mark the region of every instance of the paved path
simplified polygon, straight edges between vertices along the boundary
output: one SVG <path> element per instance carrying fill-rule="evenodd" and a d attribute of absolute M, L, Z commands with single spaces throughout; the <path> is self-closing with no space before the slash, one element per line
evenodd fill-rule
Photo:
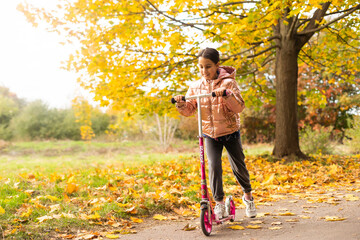
<path fill-rule="evenodd" d="M 138 234 L 126 235 L 121 235 L 120 239 L 134 240 L 138 239 L 145 240 L 171 240 L 184 239 L 188 240 L 199 239 L 224 239 L 228 240 L 235 239 L 258 240 L 323 240 L 360 240 L 360 203 L 359 199 L 360 195 L 359 189 L 355 191 L 333 192 L 324 194 L 310 195 L 308 199 L 301 197 L 286 195 L 284 199 L 264 205 L 257 205 L 257 209 L 258 213 L 266 213 L 267 215 L 258 217 L 254 219 L 249 219 L 244 216 L 244 209 L 237 209 L 235 223 L 246 228 L 243 230 L 235 230 L 229 229 L 230 222 L 220 225 L 213 226 L 212 234 L 207 238 L 201 231 L 198 218 L 190 220 L 184 220 L 176 222 L 172 221 L 156 221 L 148 220 L 141 224 L 141 227 L 136 228 Z M 335 216 L 346 219 L 342 221 L 326 221 L 325 216 Z M 198 227 L 196 230 L 190 231 L 181 230 L 188 224 Z M 245 227 L 249 225 L 257 225 L 262 227 L 259 229 L 249 229 Z M 286 212 L 293 213 L 293 216 L 280 216 Z M 275 227 L 281 228 L 277 230 L 268 229 Z"/>

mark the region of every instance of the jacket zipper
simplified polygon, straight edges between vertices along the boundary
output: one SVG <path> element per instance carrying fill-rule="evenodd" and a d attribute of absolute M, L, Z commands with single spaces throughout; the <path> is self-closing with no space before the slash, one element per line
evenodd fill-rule
<path fill-rule="evenodd" d="M 212 127 L 211 132 L 211 137 L 214 137 L 214 126 L 213 121 L 212 106 L 212 98 L 210 98 L 210 126 Z M 210 84 L 209 85 L 210 93 L 212 93 L 212 91 L 213 85 L 212 87 L 213 81 L 212 81 L 208 83 Z"/>

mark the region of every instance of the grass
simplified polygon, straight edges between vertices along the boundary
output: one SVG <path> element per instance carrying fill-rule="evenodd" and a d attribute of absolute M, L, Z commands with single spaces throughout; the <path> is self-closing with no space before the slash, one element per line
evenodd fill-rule
<path fill-rule="evenodd" d="M 195 179 L 199 176 L 198 149 L 196 141 L 177 142 L 165 152 L 156 143 L 144 141 L 134 142 L 90 142 L 61 141 L 53 142 L 48 142 L 14 142 L 0 150 L 0 219 L 0 225 L 5 233 L 11 238 L 18 239 L 42 239 L 46 233 L 52 232 L 52 238 L 55 232 L 76 232 L 76 229 L 92 229 L 91 221 L 98 221 L 97 215 L 104 224 L 110 217 L 114 219 L 127 219 L 134 214 L 144 215 L 160 211 L 169 211 L 175 207 L 186 206 L 198 202 L 199 192 L 199 182 Z M 253 155 L 262 155 L 271 153 L 273 146 L 266 144 L 244 145 L 244 150 L 252 166 L 266 160 L 260 159 L 255 161 Z M 65 217 L 48 220 L 40 223 L 38 217 L 62 213 L 77 215 L 76 219 Z M 229 173 L 223 178 L 227 185 L 238 185 Z M 262 181 L 253 175 L 254 183 Z M 260 167 L 259 173 L 263 172 L 265 168 Z M 130 207 L 137 205 L 136 210 Z M 336 168 L 331 171 L 341 171 Z"/>

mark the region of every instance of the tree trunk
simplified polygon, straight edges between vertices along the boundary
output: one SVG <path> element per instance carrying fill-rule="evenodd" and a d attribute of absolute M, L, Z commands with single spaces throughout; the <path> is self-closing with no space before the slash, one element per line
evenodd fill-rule
<path fill-rule="evenodd" d="M 297 59 L 299 53 L 296 46 L 297 43 L 295 39 L 287 38 L 283 36 L 280 45 L 281 47 L 277 49 L 276 56 L 276 67 L 275 71 L 276 79 L 276 120 L 275 141 L 275 145 L 273 151 L 273 155 L 280 158 L 286 156 L 295 155 L 299 157 L 303 157 L 305 156 L 301 151 L 299 145 L 298 120 L 297 115 L 297 89 L 298 67 Z"/>

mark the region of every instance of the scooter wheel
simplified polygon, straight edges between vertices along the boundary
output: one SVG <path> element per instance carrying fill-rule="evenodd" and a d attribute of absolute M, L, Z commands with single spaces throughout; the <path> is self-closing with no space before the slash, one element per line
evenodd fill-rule
<path fill-rule="evenodd" d="M 201 228 L 203 232 L 206 236 L 209 236 L 211 232 L 212 228 L 212 219 L 210 214 L 209 216 L 209 212 L 207 208 L 203 208 L 202 210 L 201 208 L 201 219 L 200 217 L 201 224 Z"/>
<path fill-rule="evenodd" d="M 236 209 L 235 204 L 232 198 L 230 201 L 230 214 L 234 216 L 234 218 L 229 220 L 231 221 L 229 222 L 234 222 L 235 217 L 235 213 Z"/>

